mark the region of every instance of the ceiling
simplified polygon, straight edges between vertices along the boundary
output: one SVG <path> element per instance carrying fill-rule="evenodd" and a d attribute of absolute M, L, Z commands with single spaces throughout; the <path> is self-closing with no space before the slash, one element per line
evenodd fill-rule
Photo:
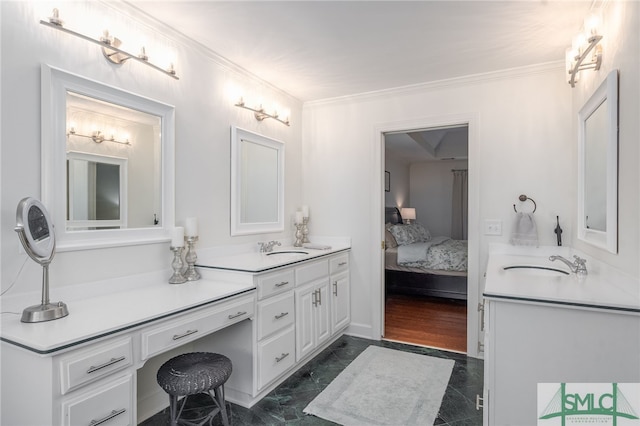
<path fill-rule="evenodd" d="M 462 1 L 197 1 L 178 0 L 164 1 L 128 0 L 129 4 L 207 47 L 214 52 L 304 102 L 350 95 L 537 64 L 563 61 L 565 52 L 591 6 L 593 1 L 546 0 Z"/>
<path fill-rule="evenodd" d="M 398 132 L 385 134 L 385 154 L 387 158 L 392 158 L 396 164 L 409 164 L 428 161 L 453 160 L 466 160 L 468 156 L 468 125 L 452 126 L 405 132 Z"/>

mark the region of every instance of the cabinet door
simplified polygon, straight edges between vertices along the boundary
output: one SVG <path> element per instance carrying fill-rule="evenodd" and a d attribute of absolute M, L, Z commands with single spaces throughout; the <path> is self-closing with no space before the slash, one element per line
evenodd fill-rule
<path fill-rule="evenodd" d="M 332 327 L 332 334 L 334 334 L 348 325 L 350 321 L 350 298 L 349 277 L 348 272 L 345 272 L 331 277 L 331 292 L 332 301 L 331 305 Z"/>
<path fill-rule="evenodd" d="M 314 311 L 315 331 L 315 346 L 318 346 L 331 337 L 330 305 L 331 302 L 328 281 L 326 278 L 326 282 L 316 285 L 317 297 L 317 303 Z"/>
<path fill-rule="evenodd" d="M 312 351 L 315 347 L 313 333 L 314 335 L 314 325 L 313 318 L 316 301 L 315 286 L 309 286 L 296 290 L 295 294 L 296 314 L 296 361 L 298 361 Z"/>

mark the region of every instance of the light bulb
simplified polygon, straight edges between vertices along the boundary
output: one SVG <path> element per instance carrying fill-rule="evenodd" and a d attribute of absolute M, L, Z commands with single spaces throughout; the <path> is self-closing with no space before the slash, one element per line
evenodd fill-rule
<path fill-rule="evenodd" d="M 587 38 L 597 35 L 600 27 L 602 23 L 602 19 L 600 11 L 594 11 L 587 16 L 584 21 L 584 28 L 585 34 Z"/>

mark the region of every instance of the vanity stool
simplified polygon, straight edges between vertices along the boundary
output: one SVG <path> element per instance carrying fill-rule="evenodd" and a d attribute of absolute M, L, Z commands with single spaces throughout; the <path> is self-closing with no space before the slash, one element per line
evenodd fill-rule
<path fill-rule="evenodd" d="M 215 416 L 220 412 L 223 425 L 228 426 L 229 422 L 225 405 L 224 386 L 232 371 L 231 361 L 224 355 L 206 352 L 195 352 L 179 355 L 169 360 L 160 367 L 157 374 L 157 381 L 161 388 L 169 394 L 170 406 L 171 425 L 174 426 L 180 423 L 191 425 L 204 425 L 208 420 L 210 424 Z M 195 420 L 179 419 L 185 406 L 188 396 L 205 393 L 210 395 L 216 407 L 208 414 Z M 179 397 L 184 397 L 182 401 L 178 401 Z"/>

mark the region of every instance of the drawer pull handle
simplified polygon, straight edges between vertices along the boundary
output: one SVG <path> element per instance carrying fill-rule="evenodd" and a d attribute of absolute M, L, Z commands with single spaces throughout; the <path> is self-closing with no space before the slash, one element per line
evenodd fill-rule
<path fill-rule="evenodd" d="M 281 353 L 283 354 L 279 357 L 276 357 L 275 359 L 277 363 L 281 361 L 290 355 L 288 354 L 290 353 Z"/>
<path fill-rule="evenodd" d="M 341 262 L 337 265 L 339 266 L 343 266 L 347 265 L 347 262 L 345 261 L 343 262 Z"/>
<path fill-rule="evenodd" d="M 228 314 L 228 319 L 233 319 L 241 316 L 246 314 L 247 312 L 248 311 L 244 311 L 240 312 L 240 311 L 235 314 L 229 315 Z"/>
<path fill-rule="evenodd" d="M 179 335 L 175 335 L 171 338 L 174 340 L 178 340 L 180 339 L 196 333 L 199 331 L 196 329 L 193 330 L 188 330 L 184 333 Z"/>
<path fill-rule="evenodd" d="M 122 408 L 124 409 L 116 410 L 112 410 L 112 412 L 103 418 L 99 420 L 93 420 L 92 419 L 88 426 L 96 426 L 104 423 L 116 417 L 117 416 L 126 412 L 126 409 Z"/>
<path fill-rule="evenodd" d="M 288 312 L 284 312 L 278 315 L 275 315 L 275 319 L 280 319 L 284 317 L 289 314 Z"/>
<path fill-rule="evenodd" d="M 279 283 L 276 283 L 275 286 L 277 287 L 281 287 L 290 283 L 287 281 L 283 281 Z"/>
<path fill-rule="evenodd" d="M 126 359 L 125 356 L 123 356 L 116 358 L 112 358 L 112 359 L 104 363 L 97 366 L 90 366 L 88 370 L 87 369 L 87 374 L 90 374 L 94 372 L 104 368 L 122 361 Z"/>
<path fill-rule="evenodd" d="M 479 394 L 476 394 L 476 410 L 480 410 L 480 409 L 484 408 L 484 399 L 482 396 L 481 398 Z"/>

